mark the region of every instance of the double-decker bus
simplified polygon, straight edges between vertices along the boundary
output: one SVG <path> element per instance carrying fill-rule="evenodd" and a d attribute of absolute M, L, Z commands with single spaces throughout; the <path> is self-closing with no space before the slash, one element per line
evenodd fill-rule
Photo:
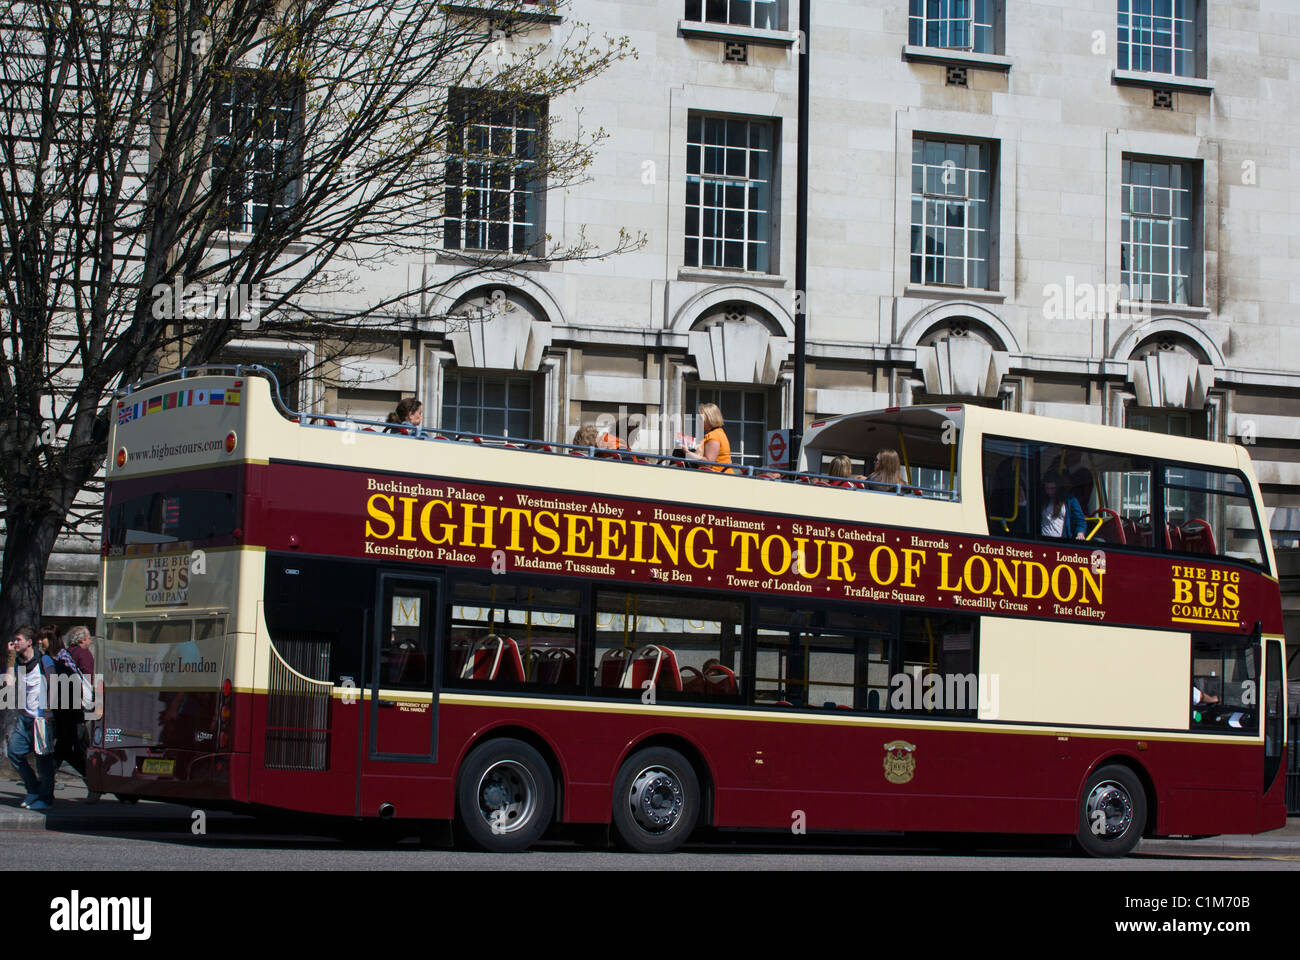
<path fill-rule="evenodd" d="M 556 824 L 608 824 L 635 851 L 671 851 L 700 827 L 816 831 L 953 831 L 1071 835 L 1091 855 L 1124 855 L 1143 837 L 1257 833 L 1283 825 L 1284 667 L 1279 585 L 1250 460 L 1241 447 L 963 406 L 890 409 L 820 421 L 808 429 L 799 474 L 741 466 L 724 473 L 639 454 L 309 416 L 287 411 L 272 380 L 252 368 L 177 371 L 121 395 L 108 450 L 99 657 L 107 698 L 92 734 L 90 781 L 99 792 L 368 818 L 457 821 L 460 835 L 491 851 L 523 850 Z M 882 450 L 898 453 L 902 483 L 862 478 Z M 850 477 L 827 476 L 839 456 L 851 460 Z"/>

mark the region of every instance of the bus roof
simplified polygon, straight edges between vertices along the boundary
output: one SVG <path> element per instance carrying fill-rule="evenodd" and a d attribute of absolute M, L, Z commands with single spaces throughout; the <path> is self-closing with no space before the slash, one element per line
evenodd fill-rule
<path fill-rule="evenodd" d="M 973 404 L 946 404 L 927 406 L 893 407 L 849 414 L 812 423 L 804 435 L 805 447 L 821 450 L 839 449 L 837 445 L 868 437 L 872 425 L 933 426 L 949 419 L 957 429 L 1023 440 L 1062 444 L 1068 437 L 1068 445 L 1175 461 L 1189 462 L 1231 469 L 1242 469 L 1253 479 L 1248 452 L 1237 445 L 1098 424 L 995 409 Z"/>

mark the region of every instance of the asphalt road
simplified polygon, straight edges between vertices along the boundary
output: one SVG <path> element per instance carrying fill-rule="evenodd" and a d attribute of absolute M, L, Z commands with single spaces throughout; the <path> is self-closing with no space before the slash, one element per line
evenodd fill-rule
<path fill-rule="evenodd" d="M 1300 856 L 1265 854 L 1211 855 L 1169 852 L 1163 845 L 1158 853 L 1142 852 L 1120 860 L 1098 860 L 1074 856 L 1047 841 L 1037 847 L 1017 841 L 1016 848 L 958 849 L 921 845 L 898 838 L 866 838 L 823 843 L 813 839 L 797 844 L 765 837 L 709 838 L 669 855 L 645 855 L 593 849 L 571 842 L 546 842 L 524 854 L 496 855 L 420 844 L 416 838 L 396 839 L 370 834 L 344 841 L 332 836 L 285 833 L 284 824 L 232 817 L 209 822 L 210 831 L 200 836 L 167 824 L 111 829 L 8 830 L 0 847 L 0 870 L 41 862 L 51 868 L 74 867 L 79 870 L 282 870 L 337 871 L 411 870 L 684 871 L 912 871 L 1008 871 L 1021 870 L 1081 872 L 1245 870 L 1300 870 Z"/>

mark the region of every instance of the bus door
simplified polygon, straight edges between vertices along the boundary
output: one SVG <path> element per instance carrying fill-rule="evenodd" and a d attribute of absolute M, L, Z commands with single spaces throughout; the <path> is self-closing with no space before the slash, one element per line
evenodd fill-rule
<path fill-rule="evenodd" d="M 428 781 L 436 761 L 437 685 L 436 643 L 440 585 L 438 578 L 380 573 L 377 588 L 378 609 L 366 656 L 366 721 L 363 742 L 359 813 L 364 816 L 432 817 L 432 790 Z"/>

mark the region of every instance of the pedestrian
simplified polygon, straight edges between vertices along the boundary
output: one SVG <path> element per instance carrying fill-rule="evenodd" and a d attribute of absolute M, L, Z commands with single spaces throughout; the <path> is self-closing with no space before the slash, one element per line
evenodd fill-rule
<path fill-rule="evenodd" d="M 17 685 L 21 709 L 6 746 L 6 753 L 26 789 L 26 796 L 21 806 L 38 811 L 50 809 L 54 801 L 55 737 L 53 718 L 48 708 L 49 696 L 49 676 L 55 662 L 47 655 L 40 653 L 37 644 L 37 631 L 32 626 L 21 626 L 7 645 L 8 654 L 2 682 Z M 32 770 L 31 761 L 34 757 L 36 770 Z"/>
<path fill-rule="evenodd" d="M 89 642 L 90 632 L 85 626 L 76 626 L 67 631 L 68 646 L 56 635 L 50 646 L 57 673 L 62 677 L 76 680 L 62 685 L 63 690 L 69 693 L 71 702 L 50 705 L 54 712 L 57 742 L 55 757 L 55 772 L 65 760 L 85 780 L 89 739 L 84 711 L 92 705 L 94 693 L 93 672 L 93 658 L 85 647 Z M 97 802 L 100 795 L 87 784 L 89 803 Z M 90 673 L 83 670 L 73 651 L 80 653 L 90 669 Z"/>
<path fill-rule="evenodd" d="M 94 671 L 94 657 L 90 648 L 92 639 L 91 631 L 86 626 L 74 626 L 67 632 L 66 646 L 71 657 L 83 676 L 93 681 Z"/>

